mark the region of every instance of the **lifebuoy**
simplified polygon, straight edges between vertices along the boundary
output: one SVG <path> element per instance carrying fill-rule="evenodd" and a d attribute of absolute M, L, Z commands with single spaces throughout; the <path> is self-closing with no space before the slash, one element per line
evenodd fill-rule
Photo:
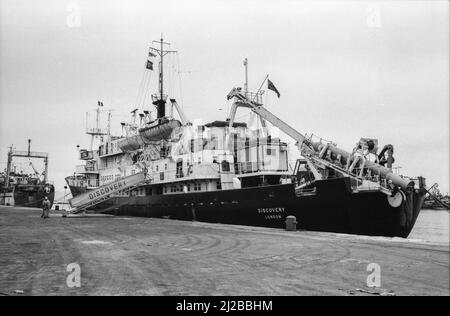
<path fill-rule="evenodd" d="M 406 198 L 405 194 L 401 191 L 398 191 L 395 195 L 391 196 L 388 196 L 387 199 L 390 205 L 391 206 L 395 208 L 400 207 Z"/>

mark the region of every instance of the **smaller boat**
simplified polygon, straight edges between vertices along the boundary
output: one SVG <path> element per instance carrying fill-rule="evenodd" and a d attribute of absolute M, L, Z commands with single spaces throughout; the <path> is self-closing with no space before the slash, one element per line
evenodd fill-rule
<path fill-rule="evenodd" d="M 28 139 L 28 151 L 17 151 L 11 146 L 8 152 L 7 167 L 4 173 L 0 173 L 0 205 L 41 208 L 43 199 L 47 197 L 53 205 L 55 191 L 54 186 L 48 182 L 48 153 L 38 152 L 32 152 L 30 149 L 32 140 Z M 25 173 L 22 171 L 18 172 L 13 161 L 14 158 L 28 158 L 31 167 L 35 173 Z M 40 159 L 44 161 L 44 166 L 45 170 L 41 173 L 37 171 L 30 159 Z"/>
<path fill-rule="evenodd" d="M 428 190 L 428 194 L 424 201 L 422 209 L 437 210 L 450 210 L 450 196 L 446 195 L 445 196 L 441 194 L 440 190 L 438 188 L 438 184 L 436 183 Z"/>

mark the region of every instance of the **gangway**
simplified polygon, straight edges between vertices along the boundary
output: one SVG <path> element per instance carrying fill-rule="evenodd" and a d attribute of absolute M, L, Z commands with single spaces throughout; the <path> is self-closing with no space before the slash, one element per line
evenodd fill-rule
<path fill-rule="evenodd" d="M 144 182 L 146 177 L 146 170 L 138 173 L 125 177 L 120 178 L 114 181 L 82 194 L 78 195 L 71 199 L 69 199 L 69 203 L 72 208 L 71 213 L 79 213 L 84 211 L 88 208 L 107 200 L 113 197 L 117 193 L 129 190 L 134 187 Z"/>

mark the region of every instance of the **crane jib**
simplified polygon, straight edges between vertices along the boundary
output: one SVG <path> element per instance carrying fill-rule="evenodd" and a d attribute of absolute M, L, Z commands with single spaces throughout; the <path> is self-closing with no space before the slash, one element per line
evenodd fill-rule
<path fill-rule="evenodd" d="M 231 127 L 234 121 L 236 113 L 238 107 L 244 107 L 249 108 L 265 120 L 278 128 L 297 142 L 297 145 L 302 155 L 317 155 L 322 150 L 325 145 L 319 142 L 312 142 L 294 128 L 279 118 L 269 111 L 263 106 L 248 99 L 246 95 L 235 87 L 227 96 L 227 99 L 236 98 L 232 108 L 229 120 L 229 126 Z M 407 190 L 414 188 L 414 182 L 393 173 L 391 169 L 369 161 L 364 159 L 365 166 L 375 174 L 378 174 L 402 189 Z M 333 155 L 339 156 L 346 160 L 350 159 L 352 154 L 349 153 L 335 146 L 329 146 L 329 149 Z"/>

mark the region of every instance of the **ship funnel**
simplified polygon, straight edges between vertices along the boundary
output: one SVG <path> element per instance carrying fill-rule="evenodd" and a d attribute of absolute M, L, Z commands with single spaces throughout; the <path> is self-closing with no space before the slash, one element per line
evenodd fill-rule
<path fill-rule="evenodd" d="M 157 110 L 157 118 L 160 118 L 165 117 L 166 113 L 165 112 L 165 107 L 166 101 L 163 99 L 159 99 L 157 100 L 156 100 L 152 103 L 156 106 Z"/>

